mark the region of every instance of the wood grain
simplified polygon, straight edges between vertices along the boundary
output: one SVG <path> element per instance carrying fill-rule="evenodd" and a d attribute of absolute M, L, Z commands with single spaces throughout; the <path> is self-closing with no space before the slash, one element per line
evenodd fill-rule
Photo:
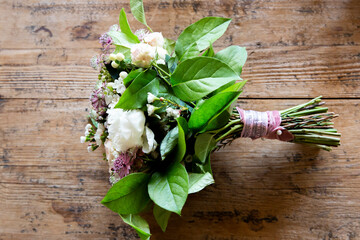
<path fill-rule="evenodd" d="M 325 96 L 330 109 L 340 114 L 341 118 L 335 120 L 336 126 L 342 133 L 342 145 L 330 153 L 299 145 L 281 142 L 239 139 L 230 146 L 213 154 L 213 170 L 216 183 L 198 194 L 190 195 L 180 218 L 173 213 L 166 233 L 162 233 L 150 214 L 145 215 L 150 223 L 154 239 L 224 240 L 247 239 L 295 239 L 360 239 L 360 147 L 359 109 L 360 99 L 360 0 L 307 0 L 301 1 L 289 0 L 229 0 L 225 1 L 185 0 L 144 0 L 148 24 L 155 30 L 163 32 L 164 36 L 175 39 L 186 26 L 205 16 L 225 16 L 233 19 L 226 35 L 216 42 L 215 51 L 233 44 L 247 47 L 249 57 L 242 76 L 249 81 L 239 103 L 243 108 L 259 110 L 284 109 L 319 95 Z M 128 1 L 82 0 L 39 1 L 1 0 L 0 5 L 0 187 L 0 239 L 137 239 L 136 233 L 122 222 L 118 216 L 99 203 L 109 187 L 106 163 L 102 160 L 102 149 L 89 154 L 85 145 L 78 142 L 83 133 L 88 109 L 88 97 L 98 74 L 88 66 L 90 57 L 99 52 L 98 37 L 117 21 L 119 11 L 123 7 L 129 12 Z M 129 21 L 133 29 L 143 28 L 131 15 Z"/>

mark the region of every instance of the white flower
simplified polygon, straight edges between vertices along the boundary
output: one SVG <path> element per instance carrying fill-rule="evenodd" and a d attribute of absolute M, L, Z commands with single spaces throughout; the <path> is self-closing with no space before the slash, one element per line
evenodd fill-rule
<path fill-rule="evenodd" d="M 171 117 L 176 118 L 180 117 L 180 110 L 171 108 L 172 107 L 168 107 L 167 109 L 166 107 L 166 112 L 168 117 Z"/>
<path fill-rule="evenodd" d="M 119 63 L 118 65 L 114 60 L 113 62 L 112 60 L 111 65 L 113 68 L 118 68 L 119 67 Z"/>
<path fill-rule="evenodd" d="M 145 130 L 143 136 L 142 135 L 143 140 L 143 144 L 142 151 L 146 154 L 147 154 L 155 150 L 157 146 L 157 142 L 156 142 L 154 133 L 153 132 L 150 128 L 146 127 L 145 126 Z"/>
<path fill-rule="evenodd" d="M 92 125 L 91 124 L 87 124 L 85 127 L 85 131 L 84 135 L 86 136 L 89 135 L 90 130 L 92 129 Z"/>
<path fill-rule="evenodd" d="M 107 82 L 107 88 L 113 88 L 114 83 L 113 82 L 109 82 L 108 84 Z"/>
<path fill-rule="evenodd" d="M 158 32 L 152 32 L 154 33 L 150 33 L 144 36 L 144 42 L 154 47 L 163 47 L 164 43 L 164 39 L 162 35 L 162 33 Z"/>
<path fill-rule="evenodd" d="M 116 80 L 115 80 L 113 85 L 113 89 L 115 89 L 117 93 L 122 94 L 125 92 L 126 88 L 121 78 L 120 78 Z"/>
<path fill-rule="evenodd" d="M 80 138 L 80 142 L 83 143 L 85 143 L 86 139 L 86 137 L 85 136 L 81 136 Z"/>
<path fill-rule="evenodd" d="M 113 147 L 112 141 L 108 139 L 106 139 L 106 141 L 104 143 L 106 158 L 108 161 L 110 169 L 113 165 L 112 161 L 113 162 L 116 159 L 117 155 L 118 155 Z"/>
<path fill-rule="evenodd" d="M 165 50 L 165 49 L 161 47 L 157 47 L 156 50 L 158 55 L 158 59 L 160 59 L 165 60 L 166 56 L 166 54 L 168 54 L 167 50 Z"/>
<path fill-rule="evenodd" d="M 108 123 L 108 130 L 109 134 L 108 138 L 112 141 L 113 146 L 116 150 L 120 152 L 124 152 L 129 149 L 142 146 L 142 137 L 144 130 L 145 120 L 145 116 L 143 111 L 137 110 L 124 111 L 123 109 L 117 109 L 110 109 L 107 111 L 108 115 L 107 121 Z"/>
<path fill-rule="evenodd" d="M 150 116 L 154 113 L 155 109 L 155 107 L 153 105 L 149 104 L 147 104 L 147 108 L 148 116 Z"/>
<path fill-rule="evenodd" d="M 173 112 L 173 117 L 175 118 L 179 118 L 180 116 L 180 112 L 181 114 L 180 110 L 178 110 L 174 109 Z"/>
<path fill-rule="evenodd" d="M 119 78 L 121 78 L 122 80 L 125 79 L 128 75 L 128 73 L 124 71 L 122 71 L 121 73 L 120 71 Z"/>
<path fill-rule="evenodd" d="M 96 119 L 99 117 L 98 113 L 93 109 L 91 109 L 90 114 L 89 114 L 91 118 Z"/>
<path fill-rule="evenodd" d="M 167 63 L 162 59 L 160 59 L 156 61 L 156 64 L 160 65 L 164 65 Z"/>
<path fill-rule="evenodd" d="M 100 146 L 102 143 L 101 139 L 101 135 L 102 135 L 105 129 L 103 125 L 101 124 L 99 124 L 96 132 L 94 138 L 96 142 L 96 144 Z"/>
<path fill-rule="evenodd" d="M 89 153 L 92 152 L 92 147 L 90 146 L 88 146 L 87 149 Z"/>
<path fill-rule="evenodd" d="M 108 108 L 112 109 L 112 107 L 113 109 L 118 102 L 119 102 L 120 96 L 117 94 L 113 94 L 113 97 L 111 102 L 108 106 Z"/>
<path fill-rule="evenodd" d="M 147 98 L 147 102 L 149 103 L 153 103 L 156 99 L 159 99 L 157 97 L 150 92 L 146 93 L 148 94 Z"/>
<path fill-rule="evenodd" d="M 113 54 L 113 53 L 109 55 L 109 60 L 114 61 L 116 60 L 116 54 Z"/>
<path fill-rule="evenodd" d="M 117 53 L 116 56 L 116 60 L 120 61 L 120 62 L 124 60 L 125 58 L 125 56 L 121 53 Z"/>
<path fill-rule="evenodd" d="M 131 53 L 132 63 L 137 66 L 140 67 L 146 68 L 149 67 L 152 61 L 155 57 L 155 49 L 149 45 L 144 43 L 138 43 L 140 44 L 135 44 L 131 49 Z"/>

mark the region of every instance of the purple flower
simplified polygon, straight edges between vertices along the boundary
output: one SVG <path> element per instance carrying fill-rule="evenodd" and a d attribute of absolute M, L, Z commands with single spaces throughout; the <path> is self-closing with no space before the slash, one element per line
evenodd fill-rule
<path fill-rule="evenodd" d="M 106 112 L 106 104 L 104 92 L 105 87 L 105 83 L 102 83 L 102 84 L 99 88 L 94 90 L 92 94 L 91 93 L 90 101 L 94 109 L 98 114 L 100 116 L 105 114 Z"/>
<path fill-rule="evenodd" d="M 128 153 L 121 153 L 116 159 L 114 162 L 113 171 L 117 173 L 118 174 L 120 178 L 122 178 L 126 176 L 130 173 L 130 169 L 133 162 L 133 156 L 132 156 Z"/>
<path fill-rule="evenodd" d="M 109 50 L 112 43 L 113 42 L 111 37 L 106 33 L 104 33 L 104 35 L 103 33 L 99 39 L 99 43 L 100 42 L 103 48 L 104 53 L 105 52 L 109 52 L 107 51 Z"/>

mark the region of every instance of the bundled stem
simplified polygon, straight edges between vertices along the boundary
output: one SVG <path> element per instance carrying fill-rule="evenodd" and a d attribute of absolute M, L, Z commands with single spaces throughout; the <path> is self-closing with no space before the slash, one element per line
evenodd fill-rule
<path fill-rule="evenodd" d="M 320 107 L 326 103 L 321 101 L 321 96 L 319 96 L 306 103 L 280 111 L 281 119 L 281 126 L 289 131 L 295 138 L 290 142 L 306 144 L 309 144 L 328 151 L 331 151 L 332 147 L 336 147 L 340 145 L 340 138 L 341 134 L 337 132 L 331 119 L 338 117 L 339 115 L 332 112 L 328 112 L 328 107 Z M 218 143 L 216 150 L 229 144 L 235 139 L 240 137 L 243 127 L 239 114 L 235 108 L 229 122 L 226 126 L 218 130 L 215 136 Z"/>

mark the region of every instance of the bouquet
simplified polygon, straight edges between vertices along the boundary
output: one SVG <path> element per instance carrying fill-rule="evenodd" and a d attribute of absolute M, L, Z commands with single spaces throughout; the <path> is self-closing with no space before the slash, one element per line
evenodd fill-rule
<path fill-rule="evenodd" d="M 91 65 L 100 71 L 99 76 L 90 99 L 92 109 L 81 142 L 88 142 L 88 151 L 93 151 L 103 145 L 105 149 L 104 160 L 108 162 L 111 187 L 101 203 L 121 216 L 124 222 L 132 226 L 142 239 L 150 239 L 149 225 L 139 214 L 151 209 L 158 224 L 165 231 L 171 213 L 180 214 L 188 195 L 199 191 L 214 182 L 210 159 L 211 153 L 225 146 L 240 137 L 277 139 L 283 141 L 312 145 L 328 151 L 340 144 L 340 135 L 333 127 L 332 119 L 338 116 L 324 107 L 320 97 L 298 106 L 281 111 L 256 112 L 244 110 L 235 105 L 245 83 L 240 76 L 247 57 L 245 47 L 231 46 L 215 53 L 212 45 L 226 30 L 231 20 L 227 18 L 215 17 L 206 17 L 189 26 L 181 33 L 176 42 L 163 37 L 161 32 L 153 32 L 146 22 L 142 0 L 131 0 L 130 5 L 133 16 L 147 27 L 132 33 L 124 9 L 120 11 L 119 24 L 113 26 L 99 39 L 103 49 L 101 54 L 92 58 Z"/>

